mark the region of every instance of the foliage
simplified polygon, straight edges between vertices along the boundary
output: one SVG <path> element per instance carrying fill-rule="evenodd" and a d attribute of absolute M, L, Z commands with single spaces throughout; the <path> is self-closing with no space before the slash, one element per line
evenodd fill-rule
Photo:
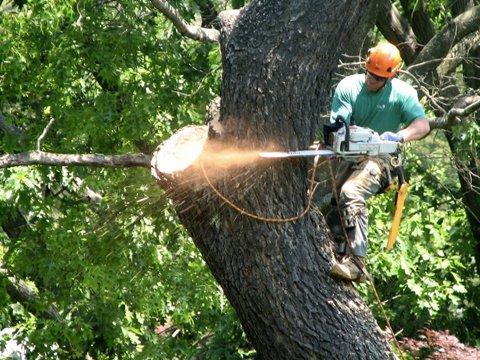
<path fill-rule="evenodd" d="M 103 170 L 84 168 L 54 168 L 32 167 L 6 170 L 1 173 L 0 208 L 2 225 L 7 226 L 20 214 L 28 223 L 16 237 L 0 234 L 1 265 L 18 278 L 27 280 L 41 300 L 32 313 L 8 297 L 6 277 L 0 280 L 0 327 L 15 327 L 30 344 L 30 356 L 53 358 L 84 358 L 86 353 L 96 358 L 183 358 L 201 354 L 206 358 L 244 358 L 248 352 L 245 339 L 231 308 L 218 288 L 195 247 L 173 214 L 165 197 L 145 170 Z M 219 91 L 219 49 L 207 44 L 201 46 L 180 36 L 164 18 L 151 10 L 148 2 L 48 1 L 29 1 L 16 13 L 3 13 L 1 18 L 2 38 L 0 72 L 1 99 L 0 107 L 8 122 L 22 131 L 22 138 L 4 135 L 0 144 L 2 153 L 34 150 L 36 140 L 51 117 L 56 121 L 43 146 L 43 150 L 71 153 L 103 153 L 150 152 L 181 125 L 202 122 L 207 102 Z M 60 311 L 61 321 L 46 319 L 38 314 L 54 303 Z M 178 1 L 175 5 L 181 9 L 193 8 L 193 4 Z M 195 13 L 186 11 L 182 14 L 189 20 Z M 161 333 L 162 326 L 172 330 Z"/>
<path fill-rule="evenodd" d="M 479 340 L 480 332 L 478 313 L 480 277 L 475 269 L 474 249 L 475 243 L 471 233 L 461 201 L 461 195 L 457 177 L 451 175 L 456 173 L 449 159 L 448 148 L 440 135 L 411 147 L 407 153 L 407 171 L 411 174 L 409 192 L 401 227 L 400 235 L 395 248 L 392 252 L 386 252 L 385 247 L 393 209 L 393 198 L 391 193 L 373 198 L 369 204 L 369 236 L 370 242 L 368 262 L 370 271 L 375 279 L 377 289 L 386 305 L 387 313 L 396 331 L 403 330 L 402 336 L 414 336 L 419 328 L 426 327 L 440 329 L 449 329 L 466 341 L 475 344 Z M 362 290 L 374 309 L 381 324 L 384 320 L 374 298 L 367 288 L 363 287 Z"/>

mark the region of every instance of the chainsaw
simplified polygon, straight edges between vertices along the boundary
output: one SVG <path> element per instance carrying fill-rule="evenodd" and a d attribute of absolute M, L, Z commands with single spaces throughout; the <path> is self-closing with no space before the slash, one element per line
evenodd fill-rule
<path fill-rule="evenodd" d="M 387 141 L 381 139 L 379 134 L 371 129 L 354 125 L 353 121 L 348 126 L 342 117 L 338 117 L 335 123 L 324 125 L 324 142 L 327 149 L 289 151 L 283 152 L 260 152 L 259 156 L 265 158 L 282 158 L 305 157 L 314 157 L 318 156 L 327 157 L 339 157 L 345 159 L 353 159 L 365 156 L 385 156 L 399 153 L 399 142 Z"/>
<path fill-rule="evenodd" d="M 404 172 L 400 155 L 400 146 L 398 142 L 388 141 L 382 140 L 379 134 L 371 129 L 355 125 L 352 120 L 349 126 L 343 118 L 337 117 L 336 122 L 332 124 L 326 124 L 323 129 L 325 148 L 326 149 L 289 151 L 285 152 L 260 152 L 259 156 L 265 158 L 286 158 L 309 157 L 317 157 L 338 158 L 354 161 L 362 157 L 390 157 L 390 161 L 396 170 L 398 177 L 398 182 L 397 193 L 395 199 L 395 210 L 392 223 L 387 242 L 386 250 L 392 250 L 397 238 L 405 200 L 407 196 L 408 184 L 405 179 Z M 386 168 L 389 186 L 387 187 L 387 191 L 394 188 L 388 165 Z"/>

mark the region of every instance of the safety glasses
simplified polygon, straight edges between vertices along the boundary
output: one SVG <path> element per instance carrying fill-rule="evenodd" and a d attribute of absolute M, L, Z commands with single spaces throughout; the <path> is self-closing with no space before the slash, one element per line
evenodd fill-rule
<path fill-rule="evenodd" d="M 382 77 L 381 77 L 368 71 L 366 71 L 367 76 L 373 79 L 378 82 L 384 82 L 389 79 L 388 78 Z"/>

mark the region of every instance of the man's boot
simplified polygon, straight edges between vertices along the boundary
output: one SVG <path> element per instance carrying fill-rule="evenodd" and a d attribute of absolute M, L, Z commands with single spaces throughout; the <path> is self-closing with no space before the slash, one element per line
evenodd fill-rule
<path fill-rule="evenodd" d="M 334 264 L 331 270 L 331 276 L 344 280 L 351 281 L 361 282 L 365 282 L 368 277 L 368 273 L 365 264 L 364 257 L 361 257 L 352 255 L 345 258 L 341 261 Z"/>

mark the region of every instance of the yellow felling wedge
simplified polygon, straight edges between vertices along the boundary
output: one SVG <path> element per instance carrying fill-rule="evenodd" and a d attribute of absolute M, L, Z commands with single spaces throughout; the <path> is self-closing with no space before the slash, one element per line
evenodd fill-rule
<path fill-rule="evenodd" d="M 404 206 L 405 199 L 406 199 L 408 191 L 408 183 L 404 182 L 399 188 L 397 193 L 397 197 L 395 207 L 395 211 L 388 239 L 386 248 L 389 250 L 393 249 L 397 237 L 399 232 L 399 228 Z"/>

